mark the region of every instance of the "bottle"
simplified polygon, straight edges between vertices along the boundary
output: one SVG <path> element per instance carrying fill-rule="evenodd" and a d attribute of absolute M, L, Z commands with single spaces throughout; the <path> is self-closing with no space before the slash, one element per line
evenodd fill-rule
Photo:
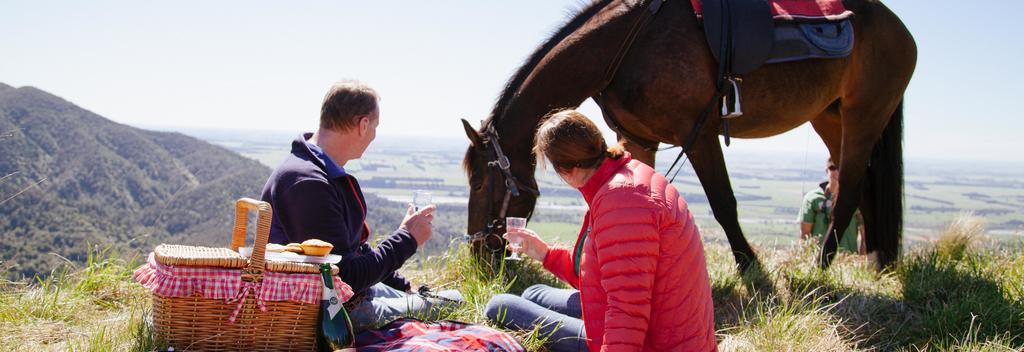
<path fill-rule="evenodd" d="M 320 302 L 320 327 L 318 330 L 318 343 L 320 351 L 333 351 L 339 349 L 346 348 L 354 342 L 354 334 L 350 319 L 335 290 L 332 275 L 331 264 L 327 263 L 323 263 L 320 267 L 324 286 L 323 291 L 322 298 Z"/>

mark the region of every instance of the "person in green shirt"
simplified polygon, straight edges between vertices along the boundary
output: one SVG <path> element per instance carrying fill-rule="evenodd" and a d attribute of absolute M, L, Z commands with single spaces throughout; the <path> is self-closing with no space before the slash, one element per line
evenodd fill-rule
<path fill-rule="evenodd" d="M 828 181 L 821 183 L 819 187 L 807 193 L 804 198 L 798 217 L 800 224 L 800 237 L 802 241 L 811 238 L 816 239 L 820 244 L 830 225 L 830 218 L 833 202 L 833 197 L 838 187 L 838 179 L 839 175 L 838 168 L 830 158 L 827 162 L 826 173 L 828 177 Z M 858 209 L 854 215 L 847 229 L 841 233 L 838 245 L 839 250 L 862 254 L 866 253 L 863 239 L 864 229 L 861 215 Z"/>

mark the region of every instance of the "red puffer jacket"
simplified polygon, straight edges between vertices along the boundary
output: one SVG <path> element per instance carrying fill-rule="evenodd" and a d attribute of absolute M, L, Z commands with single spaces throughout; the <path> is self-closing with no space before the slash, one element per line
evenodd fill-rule
<path fill-rule="evenodd" d="M 580 190 L 590 207 L 575 249 L 552 247 L 544 261 L 544 266 L 558 277 L 580 290 L 584 321 L 589 349 L 595 351 L 715 351 L 716 347 L 712 298 L 701 238 L 684 200 L 662 175 L 627 154 L 618 160 L 607 159 Z"/>

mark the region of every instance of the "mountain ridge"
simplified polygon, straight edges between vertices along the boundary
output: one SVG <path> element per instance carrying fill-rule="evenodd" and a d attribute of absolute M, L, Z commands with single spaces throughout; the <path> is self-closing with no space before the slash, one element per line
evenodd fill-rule
<path fill-rule="evenodd" d="M 243 157 L 229 150 L 180 133 L 149 131 L 114 122 L 52 94 L 31 86 L 15 88 L 0 82 L 0 137 L 0 201 L 20 195 L 0 204 L 0 270 L 6 269 L 8 276 L 29 276 L 46 273 L 64 258 L 81 261 L 88 251 L 88 245 L 111 246 L 139 255 L 161 241 L 202 245 L 224 245 L 228 241 L 235 199 L 242 197 L 257 198 L 270 169 L 254 160 Z"/>

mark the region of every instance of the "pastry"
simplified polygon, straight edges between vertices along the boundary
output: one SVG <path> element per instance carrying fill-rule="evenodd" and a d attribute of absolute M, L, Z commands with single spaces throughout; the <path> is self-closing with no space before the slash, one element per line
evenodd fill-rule
<path fill-rule="evenodd" d="M 269 243 L 268 243 L 265 248 L 266 253 L 267 252 L 281 252 L 285 251 L 287 247 L 279 244 Z"/>
<path fill-rule="evenodd" d="M 284 251 L 291 252 L 299 254 L 304 254 L 304 251 L 300 243 L 290 243 L 284 247 Z"/>
<path fill-rule="evenodd" d="M 305 241 L 300 245 L 305 255 L 316 256 L 324 256 L 330 253 L 333 248 L 333 245 L 327 242 L 317 239 L 311 239 Z"/>

